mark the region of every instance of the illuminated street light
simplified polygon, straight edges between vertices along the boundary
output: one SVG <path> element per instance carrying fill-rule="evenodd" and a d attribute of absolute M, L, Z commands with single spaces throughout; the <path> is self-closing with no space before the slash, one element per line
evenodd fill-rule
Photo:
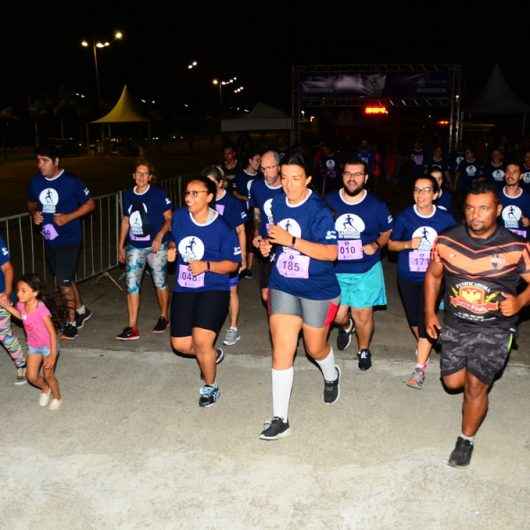
<path fill-rule="evenodd" d="M 91 46 L 92 48 L 95 70 L 96 78 L 97 98 L 98 106 L 102 105 L 101 104 L 101 91 L 99 69 L 98 64 L 97 53 L 97 49 L 108 47 L 112 44 L 108 41 L 103 42 L 92 37 L 91 42 L 85 39 L 81 40 L 81 46 L 87 48 Z M 116 31 L 114 34 L 114 40 L 122 40 L 124 36 L 123 31 Z"/>
<path fill-rule="evenodd" d="M 224 86 L 227 86 L 233 84 L 236 80 L 237 82 L 237 77 L 235 76 L 231 78 L 226 80 L 220 80 L 222 79 L 215 78 L 212 80 L 212 84 L 219 87 L 219 101 L 221 109 L 222 109 L 223 103 L 223 99 L 222 90 Z M 240 87 L 241 89 L 242 92 L 243 88 L 244 87 Z M 234 93 L 236 93 L 235 90 Z"/>

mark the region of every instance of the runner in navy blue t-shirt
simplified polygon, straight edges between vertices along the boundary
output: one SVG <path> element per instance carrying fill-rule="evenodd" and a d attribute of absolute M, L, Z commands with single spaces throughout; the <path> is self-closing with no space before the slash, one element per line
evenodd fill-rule
<path fill-rule="evenodd" d="M 275 197 L 284 195 L 283 189 L 281 185 L 280 174 L 280 161 L 279 154 L 274 151 L 269 151 L 262 154 L 261 165 L 261 170 L 264 176 L 264 179 L 257 179 L 252 182 L 250 193 L 250 205 L 254 215 L 253 246 L 258 248 L 260 239 L 267 236 L 267 226 L 273 223 L 272 216 L 272 201 Z M 272 268 L 272 263 L 269 256 L 266 258 L 258 254 L 259 276 L 259 285 L 263 302 L 267 304 L 269 291 L 269 279 Z"/>
<path fill-rule="evenodd" d="M 349 160 L 345 164 L 342 176 L 343 187 L 339 191 L 326 196 L 326 201 L 334 213 L 338 242 L 338 259 L 335 269 L 341 292 L 340 305 L 335 322 L 339 327 L 337 342 L 338 349 L 343 350 L 349 346 L 353 332 L 357 333 L 358 347 L 358 365 L 361 370 L 368 370 L 371 366 L 371 353 L 369 348 L 374 329 L 373 307 L 387 304 L 384 276 L 381 261 L 381 249 L 386 245 L 392 226 L 392 217 L 386 204 L 365 189 L 368 176 L 366 164 L 360 160 Z"/>
<path fill-rule="evenodd" d="M 340 291 L 334 272 L 333 263 L 337 256 L 336 234 L 331 213 L 319 197 L 308 188 L 311 178 L 302 157 L 296 154 L 286 157 L 281 166 L 281 181 L 285 196 L 275 197 L 272 202 L 273 223 L 268 230 L 268 236 L 260 241 L 260 250 L 264 256 L 273 255 L 274 264 L 269 281 L 269 301 L 270 327 L 273 346 L 272 373 L 273 417 L 259 436 L 266 441 L 287 436 L 289 432 L 288 411 L 293 381 L 293 363 L 300 331 L 302 331 L 307 353 L 318 363 L 324 378 L 324 403 L 332 404 L 340 398 L 340 369 L 335 363 L 334 354 L 328 343 L 329 326 L 333 321 L 338 305 Z"/>
<path fill-rule="evenodd" d="M 446 211 L 452 215 L 454 215 L 454 200 L 453 195 L 450 191 L 445 188 L 446 179 L 445 179 L 443 171 L 439 169 L 432 169 L 429 174 L 435 179 L 438 185 L 438 192 L 436 196 L 435 202 L 436 206 Z"/>
<path fill-rule="evenodd" d="M 466 148 L 464 152 L 464 160 L 461 161 L 457 168 L 457 188 L 460 202 L 470 188 L 473 181 L 474 180 L 482 176 L 482 169 L 481 165 L 476 159 L 474 151 L 470 148 Z"/>
<path fill-rule="evenodd" d="M 137 324 L 142 279 L 146 264 L 150 267 L 160 309 L 160 315 L 152 333 L 163 333 L 169 325 L 168 316 L 169 293 L 167 286 L 167 240 L 171 226 L 172 204 L 165 191 L 153 183 L 153 166 L 147 161 L 142 161 L 136 164 L 133 176 L 136 185 L 122 194 L 123 214 L 118 245 L 120 262 L 126 264 L 126 278 L 128 293 L 128 325 L 116 338 L 120 340 L 136 340 L 140 337 Z"/>
<path fill-rule="evenodd" d="M 207 178 L 201 177 L 192 180 L 186 185 L 185 198 L 186 207 L 176 210 L 173 215 L 171 237 L 176 246 L 168 249 L 168 260 L 173 262 L 177 258 L 176 266 L 177 280 L 174 290 L 171 305 L 171 345 L 175 351 L 195 356 L 202 372 L 204 384 L 200 390 L 199 407 L 209 407 L 218 400 L 220 393 L 216 381 L 216 365 L 222 361 L 224 355 L 222 350 L 214 347 L 216 337 L 220 330 L 227 315 L 230 295 L 229 275 L 237 270 L 240 264 L 241 252 L 234 229 L 230 227 L 219 213 L 210 207 L 214 203 L 217 190 L 214 182 Z"/>
<path fill-rule="evenodd" d="M 35 224 L 40 227 L 43 236 L 47 263 L 59 286 L 68 314 L 68 319 L 63 328 L 61 337 L 69 340 L 77 338 L 77 330 L 83 327 L 85 322 L 92 316 L 92 312 L 83 305 L 77 288 L 74 282 L 81 242 L 81 218 L 95 210 L 95 202 L 91 197 L 89 189 L 76 177 L 60 168 L 60 162 L 57 149 L 49 147 L 39 147 L 36 153 L 37 163 L 39 171 L 31 180 L 28 189 L 28 209 Z"/>
<path fill-rule="evenodd" d="M 233 196 L 230 192 L 225 189 L 225 182 L 223 172 L 216 166 L 209 166 L 203 170 L 202 175 L 208 178 L 214 182 L 216 186 L 216 190 L 215 209 L 235 232 L 239 241 L 239 245 L 241 249 L 241 268 L 237 271 L 230 275 L 230 293 L 229 316 L 229 325 L 222 343 L 228 346 L 235 345 L 240 339 L 240 334 L 238 325 L 240 310 L 240 305 L 238 289 L 240 277 L 238 273 L 246 268 L 246 261 L 247 237 L 246 235 L 245 224 L 247 220 L 247 211 L 242 201 Z"/>
<path fill-rule="evenodd" d="M 499 199 L 502 206 L 502 210 L 500 219 L 506 228 L 519 235 L 527 241 L 530 222 L 530 196 L 525 192 L 521 186 L 522 175 L 521 172 L 521 166 L 517 163 L 510 163 L 506 166 L 505 175 L 505 186 L 499 191 Z"/>
<path fill-rule="evenodd" d="M 499 189 L 503 186 L 504 182 L 505 170 L 504 155 L 500 149 L 494 149 L 491 153 L 490 160 L 484 166 L 483 171 L 483 175 L 486 179 L 490 180 L 497 185 Z"/>
<path fill-rule="evenodd" d="M 413 191 L 414 205 L 407 208 L 396 218 L 388 246 L 390 250 L 398 252 L 398 284 L 408 322 L 416 340 L 416 365 L 411 377 L 406 381 L 409 386 L 419 389 L 423 387 L 428 360 L 430 356 L 432 345 L 425 330 L 423 284 L 425 273 L 430 262 L 430 253 L 438 234 L 456 224 L 454 218 L 446 211 L 439 208 L 433 203 L 439 190 L 437 180 L 432 176 L 426 176 L 415 179 Z"/>
<path fill-rule="evenodd" d="M 524 190 L 528 193 L 530 192 L 530 151 L 526 151 L 523 158 L 523 162 L 521 165 L 521 170 L 522 174 L 521 177 L 521 185 Z"/>
<path fill-rule="evenodd" d="M 250 214 L 250 188 L 254 180 L 262 178 L 259 172 L 261 161 L 261 153 L 255 149 L 247 153 L 247 163 L 245 168 L 236 175 L 233 184 L 233 195 L 242 201 L 245 206 L 247 214 Z M 246 279 L 252 279 L 253 275 L 252 272 L 254 257 L 253 248 L 247 244 L 247 254 L 245 258 L 246 266 L 241 272 L 241 276 Z M 253 220 L 251 215 L 248 215 L 245 226 L 247 241 L 251 241 L 253 237 Z"/>

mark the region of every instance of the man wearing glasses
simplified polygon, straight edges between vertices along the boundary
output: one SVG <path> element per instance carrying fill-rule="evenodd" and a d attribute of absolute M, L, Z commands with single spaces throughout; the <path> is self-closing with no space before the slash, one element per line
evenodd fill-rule
<path fill-rule="evenodd" d="M 335 226 L 338 238 L 338 257 L 335 270 L 341 290 L 340 305 L 335 321 L 339 328 L 337 346 L 340 351 L 350 346 L 352 333 L 356 331 L 358 343 L 358 365 L 360 370 L 368 370 L 371 366 L 371 353 L 369 348 L 374 329 L 373 307 L 387 305 L 386 292 L 383 271 L 381 263 L 381 249 L 387 244 L 392 228 L 393 219 L 386 204 L 365 189 L 368 178 L 367 164 L 363 161 L 355 159 L 346 161 L 342 175 L 342 187 L 339 191 L 328 194 L 326 200 L 335 215 Z"/>

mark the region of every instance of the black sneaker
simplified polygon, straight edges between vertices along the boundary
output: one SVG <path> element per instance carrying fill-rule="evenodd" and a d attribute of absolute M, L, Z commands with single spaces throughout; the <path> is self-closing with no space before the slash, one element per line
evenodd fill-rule
<path fill-rule="evenodd" d="M 372 364 L 371 359 L 371 352 L 367 349 L 362 349 L 357 353 L 358 361 L 358 365 L 359 369 L 365 371 L 371 368 Z"/>
<path fill-rule="evenodd" d="M 324 402 L 327 404 L 332 404 L 339 400 L 340 394 L 340 385 L 341 371 L 339 366 L 335 365 L 335 368 L 337 372 L 337 377 L 335 381 L 325 381 L 324 388 Z"/>
<path fill-rule="evenodd" d="M 199 406 L 205 408 L 214 405 L 216 401 L 220 398 L 220 392 L 218 386 L 209 385 L 205 385 L 201 387 L 200 391 Z"/>
<path fill-rule="evenodd" d="M 160 333 L 164 332 L 167 328 L 169 324 L 168 320 L 164 317 L 160 316 L 157 322 L 152 331 L 154 333 Z"/>
<path fill-rule="evenodd" d="M 63 328 L 61 336 L 61 338 L 68 340 L 73 340 L 77 338 L 78 334 L 77 327 L 72 323 L 67 323 Z"/>
<path fill-rule="evenodd" d="M 219 347 L 217 347 L 216 350 L 216 364 L 221 364 L 224 359 L 225 354 L 223 349 Z"/>
<path fill-rule="evenodd" d="M 474 446 L 472 442 L 463 438 L 459 436 L 457 439 L 455 447 L 451 454 L 449 458 L 448 464 L 453 467 L 458 467 L 465 466 L 469 465 L 471 458 Z"/>
<path fill-rule="evenodd" d="M 245 269 L 242 273 L 242 278 L 247 279 L 252 279 L 253 277 L 253 273 L 251 269 Z"/>
<path fill-rule="evenodd" d="M 337 340 L 337 346 L 338 350 L 342 351 L 346 349 L 351 344 L 352 336 L 354 329 L 354 324 L 352 319 L 350 318 L 348 325 L 346 329 L 339 327 L 338 331 Z"/>
<path fill-rule="evenodd" d="M 260 439 L 265 440 L 273 440 L 285 437 L 287 437 L 290 433 L 289 421 L 284 422 L 281 418 L 277 417 L 273 417 L 271 421 L 265 425 L 265 429 L 261 432 Z"/>
<path fill-rule="evenodd" d="M 118 340 L 130 341 L 133 340 L 138 340 L 140 337 L 139 333 L 137 328 L 127 327 L 125 327 L 121 333 L 115 337 Z"/>
<path fill-rule="evenodd" d="M 93 312 L 91 311 L 87 308 L 85 308 L 85 312 L 82 314 L 78 314 L 76 310 L 76 327 L 81 330 L 84 326 L 85 322 L 89 320 L 93 315 Z"/>

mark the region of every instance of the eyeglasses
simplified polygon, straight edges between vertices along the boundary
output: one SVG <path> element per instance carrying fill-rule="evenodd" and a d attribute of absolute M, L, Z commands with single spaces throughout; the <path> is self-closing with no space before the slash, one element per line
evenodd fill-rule
<path fill-rule="evenodd" d="M 343 177 L 351 177 L 355 178 L 356 177 L 360 177 L 365 176 L 365 173 L 361 172 L 356 172 L 354 173 L 345 171 L 344 173 L 343 171 Z"/>
<path fill-rule="evenodd" d="M 263 166 L 260 167 L 261 171 L 264 171 L 274 169 L 280 166 L 277 164 L 274 165 L 265 167 Z"/>
<path fill-rule="evenodd" d="M 208 190 L 194 190 L 190 191 L 185 191 L 184 195 L 186 197 L 190 195 L 195 199 L 198 197 L 199 193 L 209 193 Z"/>
<path fill-rule="evenodd" d="M 433 188 L 429 186 L 422 188 L 414 187 L 414 193 L 419 193 L 426 192 L 428 193 L 433 192 Z"/>

